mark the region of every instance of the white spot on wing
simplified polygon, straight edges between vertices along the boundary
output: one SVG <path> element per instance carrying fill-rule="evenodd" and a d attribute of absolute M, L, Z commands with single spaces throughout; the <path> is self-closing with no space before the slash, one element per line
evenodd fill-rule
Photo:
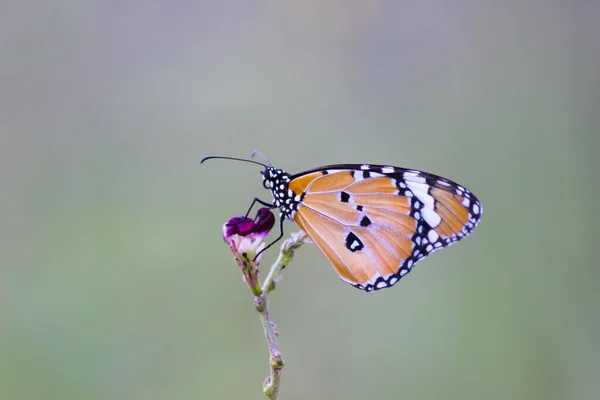
<path fill-rule="evenodd" d="M 411 181 L 407 181 L 406 183 L 410 189 L 414 191 L 418 191 L 422 192 L 426 194 L 427 193 L 429 189 L 429 185 L 425 183 L 415 182 Z"/>
<path fill-rule="evenodd" d="M 404 179 L 411 182 L 418 183 L 425 183 L 426 181 L 424 177 L 419 176 L 419 173 L 415 171 L 406 171 L 403 175 Z"/>
<path fill-rule="evenodd" d="M 428 238 L 431 243 L 435 242 L 437 241 L 439 237 L 438 233 L 434 230 L 430 230 L 428 234 Z"/>
<path fill-rule="evenodd" d="M 422 211 L 422 215 L 424 220 L 433 228 L 437 227 L 440 223 L 441 221 L 441 217 L 432 209 L 434 208 L 424 208 Z"/>
<path fill-rule="evenodd" d="M 424 207 L 425 209 L 429 208 L 433 209 L 434 201 L 433 197 L 427 193 L 429 188 L 428 184 L 423 183 L 419 183 L 407 182 L 407 184 L 411 190 L 420 201 L 424 203 Z"/>
<path fill-rule="evenodd" d="M 479 214 L 480 208 L 479 210 L 479 206 L 476 202 L 473 206 L 473 211 L 475 214 Z"/>
<path fill-rule="evenodd" d="M 390 166 L 386 166 L 382 168 L 381 171 L 386 174 L 391 173 L 393 173 L 395 169 L 393 169 L 395 168 Z"/>
<path fill-rule="evenodd" d="M 364 164 L 366 165 L 361 165 L 361 170 L 368 170 L 370 169 L 370 165 L 368 165 Z"/>

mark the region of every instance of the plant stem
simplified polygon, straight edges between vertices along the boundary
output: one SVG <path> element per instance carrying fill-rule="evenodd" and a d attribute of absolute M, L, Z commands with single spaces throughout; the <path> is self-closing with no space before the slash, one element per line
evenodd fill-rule
<path fill-rule="evenodd" d="M 266 379 L 263 386 L 263 390 L 266 396 L 270 399 L 275 400 L 279 400 L 279 392 L 281 371 L 283 367 L 284 363 L 282 356 L 278 348 L 277 335 L 275 327 L 270 318 L 267 306 L 267 301 L 265 297 L 261 296 L 257 296 L 255 299 L 255 306 L 259 314 L 263 328 L 265 337 L 267 341 L 269 349 L 269 353 L 270 375 Z"/>
<path fill-rule="evenodd" d="M 295 250 L 305 243 L 307 237 L 304 232 L 299 232 L 294 234 L 282 244 L 280 253 L 276 261 L 273 265 L 262 286 L 262 294 L 255 297 L 254 304 L 256 309 L 259 313 L 264 332 L 265 337 L 268 344 L 270 357 L 270 374 L 265 380 L 263 387 L 263 391 L 268 398 L 272 400 L 279 400 L 280 384 L 280 378 L 284 363 L 281 353 L 278 348 L 276 326 L 271 320 L 269 315 L 267 299 L 269 295 L 275 288 L 276 282 L 281 279 L 283 269 L 291 262 Z"/>

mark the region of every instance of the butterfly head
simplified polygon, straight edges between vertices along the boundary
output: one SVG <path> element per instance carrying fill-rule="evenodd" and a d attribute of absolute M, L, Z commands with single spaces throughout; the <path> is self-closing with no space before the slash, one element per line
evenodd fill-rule
<path fill-rule="evenodd" d="M 280 209 L 282 216 L 289 219 L 293 218 L 294 215 L 300 201 L 297 195 L 288 187 L 291 180 L 291 175 L 284 171 L 268 165 L 262 172 L 264 188 L 271 190 L 274 200 L 273 205 Z"/>

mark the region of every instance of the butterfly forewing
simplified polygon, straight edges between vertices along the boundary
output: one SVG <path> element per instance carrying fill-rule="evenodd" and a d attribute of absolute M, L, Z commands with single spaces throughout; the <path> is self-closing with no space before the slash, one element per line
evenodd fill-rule
<path fill-rule="evenodd" d="M 478 224 L 481 213 L 481 204 L 467 189 L 447 179 L 419 171 L 388 166 L 366 165 L 331 165 L 308 171 L 291 177 L 289 188 L 300 201 L 293 218 L 329 260 L 342 279 L 358 288 L 369 291 L 392 286 L 413 268 L 415 263 L 437 249 L 445 247 L 465 237 Z"/>

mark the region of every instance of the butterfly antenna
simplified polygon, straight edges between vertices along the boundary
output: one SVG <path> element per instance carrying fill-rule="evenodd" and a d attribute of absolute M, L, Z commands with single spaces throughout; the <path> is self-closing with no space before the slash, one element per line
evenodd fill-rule
<path fill-rule="evenodd" d="M 268 165 L 253 160 L 238 158 L 233 157 L 217 156 L 207 156 L 200 161 L 201 164 L 208 160 L 213 159 L 221 159 L 238 161 L 252 163 L 259 165 L 260 165 L 266 168 L 267 166 Z"/>
<path fill-rule="evenodd" d="M 273 166 L 272 165 L 265 155 L 258 151 L 253 151 L 251 154 L 250 158 L 254 158 L 255 155 L 257 155 L 264 159 L 269 166 Z"/>

